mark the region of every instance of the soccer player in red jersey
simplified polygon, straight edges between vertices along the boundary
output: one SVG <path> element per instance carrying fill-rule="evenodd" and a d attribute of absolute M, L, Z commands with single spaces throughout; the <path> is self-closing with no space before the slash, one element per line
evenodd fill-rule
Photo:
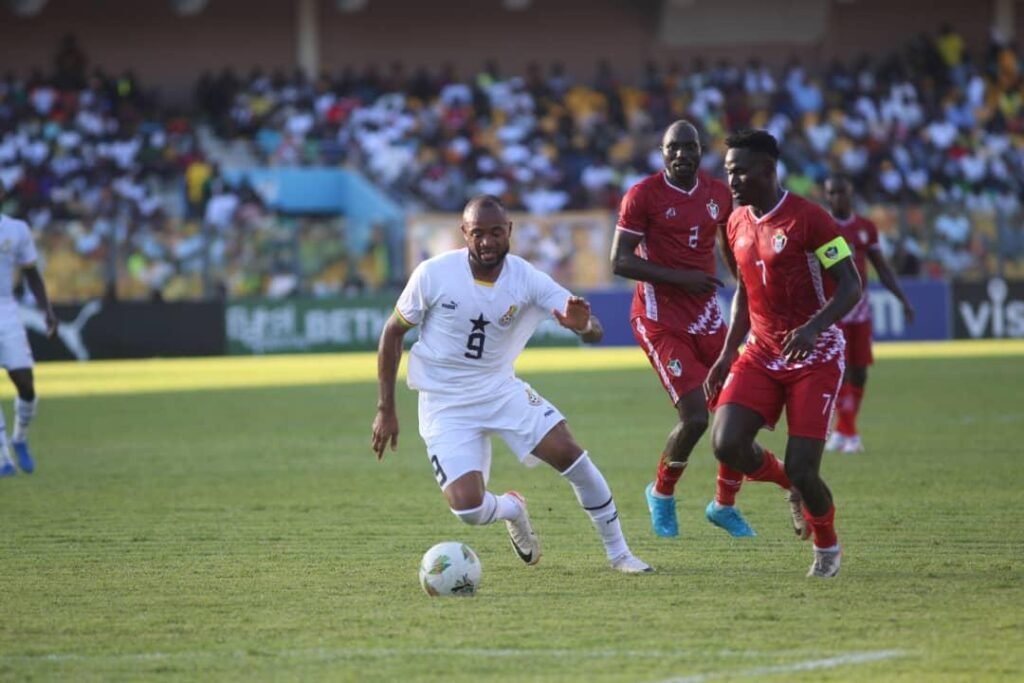
<path fill-rule="evenodd" d="M 914 317 L 914 310 L 879 247 L 878 230 L 874 223 L 852 212 L 852 184 L 844 175 L 832 175 L 824 183 L 825 192 L 833 218 L 852 251 L 854 261 L 864 287 L 861 299 L 839 324 L 846 342 L 846 367 L 843 384 L 836 404 L 837 422 L 825 446 L 825 450 L 858 453 L 864 450 L 857 428 L 856 421 L 865 389 L 868 366 L 873 363 L 872 342 L 872 315 L 867 286 L 867 266 L 869 259 L 883 285 L 901 302 L 906 320 L 911 323 Z"/>
<path fill-rule="evenodd" d="M 679 120 L 668 127 L 661 142 L 665 170 L 649 176 L 631 188 L 623 199 L 611 253 L 615 274 L 637 280 L 630 316 L 632 330 L 677 410 L 679 421 L 670 433 L 658 465 L 655 481 L 647 486 L 646 495 L 655 534 L 666 538 L 679 535 L 674 491 L 696 443 L 706 431 L 710 417 L 702 386 L 709 367 L 719 356 L 726 334 L 715 291 L 723 283 L 715 277 L 714 248 L 717 234 L 722 232 L 732 204 L 729 188 L 699 169 L 702 151 L 698 133 L 691 123 Z M 736 537 L 756 535 L 733 504 L 743 478 L 742 473 L 720 463 L 715 497 L 706 508 L 707 519 Z M 794 521 L 807 531 L 797 503 Z"/>
<path fill-rule="evenodd" d="M 803 499 L 804 513 L 814 536 L 814 560 L 808 576 L 833 577 L 839 572 L 841 551 L 834 527 L 835 509 L 831 492 L 819 474 L 824 442 L 844 371 L 844 339 L 836 324 L 861 297 L 861 284 L 848 247 L 826 210 L 781 188 L 777 178 L 778 144 L 766 130 L 743 131 L 727 138 L 726 173 L 737 208 L 727 220 L 727 240 L 737 265 L 738 277 L 729 330 L 720 358 L 710 368 L 704 388 L 717 409 L 712 438 L 716 458 L 750 478 L 795 487 Z M 789 433 L 784 465 L 772 454 L 755 443 L 756 433 L 763 427 L 773 428 L 785 407 Z M 835 282 L 834 294 L 826 300 L 823 278 L 827 276 Z M 738 350 L 749 331 L 750 337 L 742 354 Z"/>

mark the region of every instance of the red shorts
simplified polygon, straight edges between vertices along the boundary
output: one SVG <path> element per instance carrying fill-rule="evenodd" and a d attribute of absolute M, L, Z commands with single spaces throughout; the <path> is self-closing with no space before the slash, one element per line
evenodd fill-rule
<path fill-rule="evenodd" d="M 718 358 L 725 341 L 726 329 L 724 325 L 711 335 L 695 335 L 670 329 L 658 322 L 644 317 L 636 317 L 631 321 L 634 337 L 646 353 L 651 364 L 669 395 L 673 405 L 677 404 L 680 398 L 691 391 L 701 388 L 711 366 Z"/>
<path fill-rule="evenodd" d="M 840 324 L 840 328 L 843 332 L 846 344 L 846 361 L 847 367 L 867 367 L 873 363 L 872 342 L 872 323 L 870 319 L 864 322 Z"/>
<path fill-rule="evenodd" d="M 827 435 L 844 370 L 844 362 L 839 358 L 828 362 L 795 369 L 771 370 L 749 353 L 743 352 L 734 364 L 715 403 L 717 407 L 732 403 L 746 407 L 761 415 L 769 429 L 773 430 L 785 406 L 789 435 L 824 440 Z"/>

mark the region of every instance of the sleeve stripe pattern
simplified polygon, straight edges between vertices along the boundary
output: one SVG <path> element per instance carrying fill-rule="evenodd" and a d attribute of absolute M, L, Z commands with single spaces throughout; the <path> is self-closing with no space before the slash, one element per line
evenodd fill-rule
<path fill-rule="evenodd" d="M 830 268 L 845 258 L 852 255 L 849 245 L 843 237 L 839 236 L 816 249 L 814 253 L 818 260 L 825 269 Z"/>
<path fill-rule="evenodd" d="M 395 314 L 399 320 L 405 327 L 410 328 L 415 327 L 416 323 L 409 321 L 399 310 L 396 305 L 394 309 Z"/>
<path fill-rule="evenodd" d="M 644 233 L 627 227 L 623 225 L 619 224 L 615 227 L 619 230 L 635 235 L 643 237 Z"/>

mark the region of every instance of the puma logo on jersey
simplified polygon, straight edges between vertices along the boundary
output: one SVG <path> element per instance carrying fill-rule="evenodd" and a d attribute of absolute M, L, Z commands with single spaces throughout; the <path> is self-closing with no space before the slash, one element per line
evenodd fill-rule
<path fill-rule="evenodd" d="M 451 302 L 441 304 L 442 308 L 450 310 L 456 310 L 458 306 L 457 302 L 453 301 L 449 301 Z"/>

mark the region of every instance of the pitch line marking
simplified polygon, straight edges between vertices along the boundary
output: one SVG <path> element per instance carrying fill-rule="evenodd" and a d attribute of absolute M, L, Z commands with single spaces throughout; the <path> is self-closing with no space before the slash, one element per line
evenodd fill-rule
<path fill-rule="evenodd" d="M 706 650 L 625 650 L 611 649 L 589 650 L 567 649 L 491 648 L 323 648 L 266 651 L 255 649 L 230 652 L 214 651 L 146 652 L 107 654 L 52 653 L 32 655 L 0 655 L 0 662 L 94 662 L 191 660 L 231 658 L 237 660 L 271 658 L 303 658 L 325 660 L 405 656 L 458 656 L 492 658 L 538 657 L 579 658 L 667 659 L 711 655 L 727 658 L 762 658 L 771 654 L 789 654 L 794 656 L 808 654 L 806 650 L 783 651 L 725 650 L 710 652 Z"/>
<path fill-rule="evenodd" d="M 704 683 L 712 680 L 724 678 L 749 678 L 780 674 L 793 673 L 823 669 L 830 669 L 848 665 L 866 664 L 906 656 L 902 650 L 884 650 L 882 651 L 854 652 L 823 659 L 815 659 L 789 664 L 758 667 L 739 671 L 726 671 L 671 678 L 662 680 L 656 683 Z"/>

